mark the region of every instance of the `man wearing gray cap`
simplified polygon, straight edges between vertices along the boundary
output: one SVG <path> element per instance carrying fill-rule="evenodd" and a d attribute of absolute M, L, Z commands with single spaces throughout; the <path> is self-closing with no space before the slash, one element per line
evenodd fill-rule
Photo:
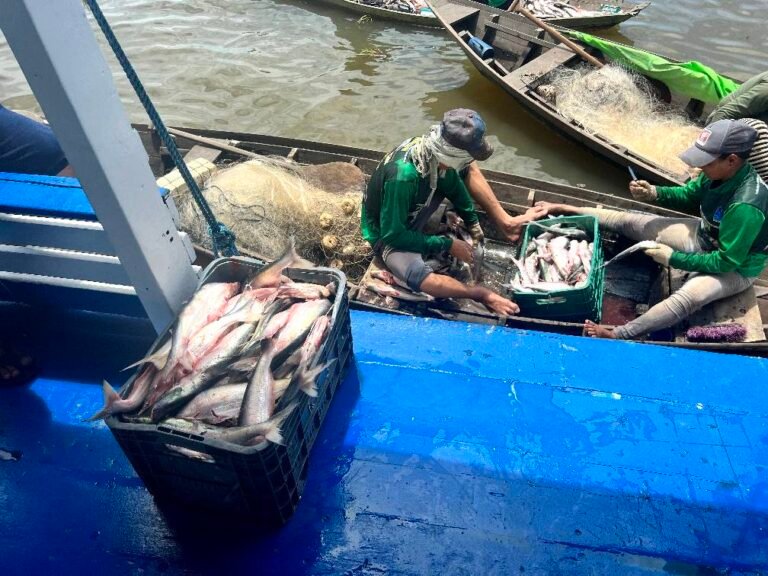
<path fill-rule="evenodd" d="M 601 225 L 636 241 L 655 240 L 659 245 L 644 252 L 660 264 L 695 273 L 680 289 L 636 319 L 612 330 L 587 321 L 584 331 L 595 337 L 631 339 L 674 325 L 709 303 L 738 293 L 750 287 L 765 267 L 768 256 L 768 187 L 746 160 L 757 137 L 756 131 L 746 124 L 732 120 L 719 120 L 703 129 L 694 145 L 679 156 L 688 165 L 701 169 L 701 174 L 684 186 L 656 187 L 643 180 L 630 182 L 629 191 L 635 199 L 656 203 L 669 208 L 688 211 L 698 208 L 701 218 L 668 218 L 651 215 L 541 203 L 540 207 L 553 214 L 594 214 Z"/>
<path fill-rule="evenodd" d="M 485 160 L 491 156 L 493 149 L 485 137 L 485 123 L 478 113 L 466 109 L 455 109 L 447 112 L 440 124 L 433 125 L 425 135 L 406 140 L 383 159 L 371 177 L 364 196 L 361 217 L 361 232 L 394 275 L 411 289 L 441 298 L 469 298 L 482 303 L 494 312 L 504 315 L 515 314 L 520 310 L 513 302 L 482 286 L 469 286 L 449 276 L 436 273 L 424 259 L 447 252 L 460 261 L 472 263 L 473 251 L 468 242 L 424 231 L 427 221 L 445 199 L 450 201 L 466 225 L 474 242 L 483 242 L 484 235 L 474 208 L 473 199 L 483 208 L 494 223 L 511 240 L 518 239 L 522 224 L 544 214 L 540 209 L 531 209 L 525 216 L 513 217 L 504 211 L 475 162 Z"/>

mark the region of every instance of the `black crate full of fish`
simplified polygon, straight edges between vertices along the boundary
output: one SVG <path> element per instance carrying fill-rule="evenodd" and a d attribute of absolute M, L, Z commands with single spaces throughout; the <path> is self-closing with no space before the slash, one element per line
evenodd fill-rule
<path fill-rule="evenodd" d="M 270 523 L 286 521 L 295 508 L 304 485 L 308 455 L 351 354 L 351 334 L 345 276 L 337 270 L 307 266 L 292 250 L 270 265 L 248 258 L 224 258 L 214 261 L 205 271 L 198 289 L 171 327 L 159 337 L 148 356 L 137 362 L 137 372 L 118 393 L 104 383 L 105 405 L 92 419 L 104 418 L 142 480 L 154 494 L 218 510 L 245 513 Z"/>
<path fill-rule="evenodd" d="M 581 321 L 588 319 L 599 321 L 602 307 L 604 270 L 601 244 L 597 220 L 592 216 L 565 216 L 527 223 L 524 233 L 519 258 L 511 260 L 514 264 L 507 287 L 520 308 L 522 315 L 556 320 Z"/>

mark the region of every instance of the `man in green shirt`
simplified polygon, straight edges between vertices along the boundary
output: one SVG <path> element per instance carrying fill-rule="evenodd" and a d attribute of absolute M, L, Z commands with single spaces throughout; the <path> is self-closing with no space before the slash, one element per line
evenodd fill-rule
<path fill-rule="evenodd" d="M 684 186 L 656 187 L 643 180 L 630 182 L 629 190 L 634 198 L 680 210 L 699 209 L 701 218 L 668 218 L 650 215 L 543 203 L 539 206 L 553 214 L 590 214 L 597 217 L 600 225 L 637 241 L 654 240 L 660 244 L 644 252 L 658 263 L 694 273 L 680 289 L 636 319 L 612 330 L 587 321 L 585 329 L 590 336 L 630 339 L 674 325 L 709 303 L 738 293 L 750 287 L 765 267 L 768 256 L 768 187 L 746 160 L 757 136 L 756 130 L 746 124 L 732 120 L 721 120 L 706 126 L 693 146 L 679 157 L 690 166 L 700 168 L 703 172 Z"/>
<path fill-rule="evenodd" d="M 473 259 L 472 247 L 466 242 L 445 236 L 425 233 L 424 226 L 443 200 L 448 199 L 466 224 L 474 241 L 482 242 L 484 237 L 472 200 L 477 201 L 498 228 L 511 240 L 519 238 L 522 224 L 544 214 L 541 209 L 531 209 L 524 216 L 512 217 L 503 210 L 475 161 L 488 159 L 493 151 L 485 136 L 485 124 L 479 114 L 466 108 L 447 111 L 441 123 L 433 126 L 424 136 L 408 139 L 386 156 L 371 177 L 364 197 L 361 216 L 361 232 L 394 275 L 415 291 L 421 291 L 439 298 L 469 298 L 482 303 L 494 312 L 504 315 L 516 314 L 520 309 L 513 302 L 482 286 L 469 286 L 447 275 L 438 274 L 425 262 L 425 258 L 447 252 L 459 260 L 470 263 Z"/>

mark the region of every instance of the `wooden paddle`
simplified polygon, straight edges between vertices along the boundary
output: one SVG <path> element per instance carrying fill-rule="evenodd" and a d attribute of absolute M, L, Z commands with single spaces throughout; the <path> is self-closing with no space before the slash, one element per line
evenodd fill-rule
<path fill-rule="evenodd" d="M 515 0 L 508 9 L 509 12 L 515 12 L 519 13 L 544 30 L 556 39 L 569 48 L 575 53 L 599 69 L 605 65 L 589 54 L 582 48 L 551 26 L 547 24 L 527 10 L 521 4 L 521 0 Z"/>

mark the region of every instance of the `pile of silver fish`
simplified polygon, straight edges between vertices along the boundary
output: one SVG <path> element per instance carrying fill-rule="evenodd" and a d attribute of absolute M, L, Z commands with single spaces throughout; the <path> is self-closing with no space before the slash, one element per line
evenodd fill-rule
<path fill-rule="evenodd" d="M 594 243 L 588 240 L 586 232 L 578 229 L 561 228 L 557 225 L 549 226 L 536 223 L 530 223 L 547 230 L 537 236 L 531 237 L 522 260 L 512 259 L 517 271 L 508 287 L 517 292 L 549 292 L 583 287 L 587 284 L 592 267 L 594 248 Z"/>
<path fill-rule="evenodd" d="M 580 10 L 568 4 L 567 1 L 543 0 L 524 0 L 523 7 L 527 10 L 538 16 L 546 18 L 555 18 L 572 17 L 578 15 Z"/>
<path fill-rule="evenodd" d="M 561 18 L 576 17 L 599 16 L 608 11 L 612 13 L 619 11 L 618 7 L 615 7 L 607 3 L 601 6 L 601 10 L 588 10 L 570 5 L 569 0 L 524 0 L 523 5 L 525 9 L 542 18 Z"/>
<path fill-rule="evenodd" d="M 420 0 L 356 0 L 360 3 L 390 10 L 417 14 L 421 12 L 421 10 L 428 7 L 426 3 Z"/>
<path fill-rule="evenodd" d="M 267 441 L 282 443 L 280 426 L 296 406 L 299 394 L 317 395 L 315 380 L 331 363 L 314 367 L 315 360 L 330 329 L 330 316 L 335 286 L 293 282 L 282 274 L 286 268 L 308 266 L 291 248 L 278 260 L 261 270 L 245 282 L 217 282 L 204 284 L 185 306 L 171 331 L 171 337 L 152 354 L 129 367 L 139 366 L 138 373 L 129 389 L 122 396 L 104 381 L 104 407 L 88 420 L 97 420 L 118 413 L 133 422 L 161 422 L 208 437 L 250 446 L 266 446 Z"/>

